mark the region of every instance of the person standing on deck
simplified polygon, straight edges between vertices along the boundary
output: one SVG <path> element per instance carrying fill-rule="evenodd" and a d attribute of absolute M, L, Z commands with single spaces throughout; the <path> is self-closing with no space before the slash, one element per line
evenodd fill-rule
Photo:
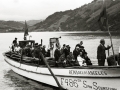
<path fill-rule="evenodd" d="M 18 45 L 17 40 L 17 39 L 16 37 L 14 41 L 13 39 L 13 45 L 16 46 Z"/>
<path fill-rule="evenodd" d="M 97 48 L 97 53 L 98 65 L 100 66 L 104 66 L 105 62 L 106 56 L 105 50 L 107 50 L 111 48 L 111 46 L 105 47 L 104 44 L 105 46 L 105 41 L 106 40 L 102 39 L 100 40 L 100 44 Z"/>
<path fill-rule="evenodd" d="M 15 38 L 12 43 L 12 51 L 14 52 L 15 47 L 19 46 L 18 45 L 17 40 L 17 38 Z"/>

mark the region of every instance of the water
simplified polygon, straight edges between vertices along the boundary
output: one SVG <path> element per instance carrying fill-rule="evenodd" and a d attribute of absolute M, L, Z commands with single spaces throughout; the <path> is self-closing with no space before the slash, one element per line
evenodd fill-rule
<path fill-rule="evenodd" d="M 23 33 L 0 33 L 0 58 L 1 56 L 0 61 L 0 90 L 57 90 L 57 88 L 53 87 L 40 83 L 33 81 L 29 79 L 25 78 L 21 76 L 20 76 L 12 71 L 9 66 L 4 60 L 2 53 L 9 50 L 9 47 L 16 36 L 17 37 L 19 42 L 19 40 L 23 40 Z M 83 43 L 83 47 L 84 46 L 86 51 L 88 52 L 88 56 L 89 56 L 91 60 L 95 60 L 96 59 L 97 51 L 97 47 L 99 44 L 100 39 L 104 38 L 106 42 L 106 46 L 111 44 L 109 37 L 110 36 L 106 33 L 99 33 L 99 34 L 91 32 L 93 33 L 89 33 L 73 32 L 54 32 L 31 32 L 33 33 L 29 33 L 32 37 L 30 39 L 36 40 L 37 43 L 40 43 L 42 38 L 43 40 L 43 45 L 46 45 L 47 48 L 49 43 L 49 38 L 54 37 L 60 37 L 61 35 L 60 41 L 61 47 L 63 44 L 67 44 L 71 46 L 71 50 L 72 52 L 75 47 L 75 45 L 79 43 L 82 39 Z M 112 34 L 112 39 L 115 53 L 118 53 L 118 48 L 120 45 L 120 38 L 119 34 Z M 110 49 L 110 54 L 112 54 L 112 49 Z"/>

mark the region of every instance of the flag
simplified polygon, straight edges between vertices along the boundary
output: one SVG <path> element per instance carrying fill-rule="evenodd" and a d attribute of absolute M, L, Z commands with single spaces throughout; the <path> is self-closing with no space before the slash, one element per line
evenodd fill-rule
<path fill-rule="evenodd" d="M 24 40 L 26 40 L 26 36 L 30 34 L 28 34 L 28 29 L 26 21 L 25 22 L 24 33 Z"/>
<path fill-rule="evenodd" d="M 106 7 L 103 7 L 103 8 L 100 14 L 98 21 L 101 31 L 107 30 L 108 19 L 107 16 Z"/>

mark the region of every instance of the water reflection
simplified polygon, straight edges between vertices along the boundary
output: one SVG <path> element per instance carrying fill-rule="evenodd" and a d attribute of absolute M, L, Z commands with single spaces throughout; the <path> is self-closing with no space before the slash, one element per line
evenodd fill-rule
<path fill-rule="evenodd" d="M 13 87 L 14 89 L 15 90 L 57 90 L 57 88 L 55 87 L 50 86 L 45 84 L 34 81 L 25 77 L 21 76 L 17 74 L 11 70 L 9 70 L 4 76 L 4 77 L 6 81 L 7 82 L 3 82 L 6 83 L 9 87 Z"/>

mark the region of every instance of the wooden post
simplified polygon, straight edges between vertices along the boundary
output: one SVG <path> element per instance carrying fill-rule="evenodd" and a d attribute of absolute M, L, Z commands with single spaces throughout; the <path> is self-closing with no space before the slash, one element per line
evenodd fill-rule
<path fill-rule="evenodd" d="M 108 21 L 107 22 L 107 28 L 109 33 L 111 44 L 113 55 L 114 57 L 114 61 L 115 59 L 114 48 L 113 47 L 112 38 L 111 34 L 109 30 Z"/>
<path fill-rule="evenodd" d="M 58 85 L 60 90 L 64 90 L 62 86 L 60 84 L 58 80 L 52 71 L 50 67 L 44 57 L 42 53 L 40 51 L 40 54 L 43 60 L 49 71 L 55 80 L 57 84 Z"/>

